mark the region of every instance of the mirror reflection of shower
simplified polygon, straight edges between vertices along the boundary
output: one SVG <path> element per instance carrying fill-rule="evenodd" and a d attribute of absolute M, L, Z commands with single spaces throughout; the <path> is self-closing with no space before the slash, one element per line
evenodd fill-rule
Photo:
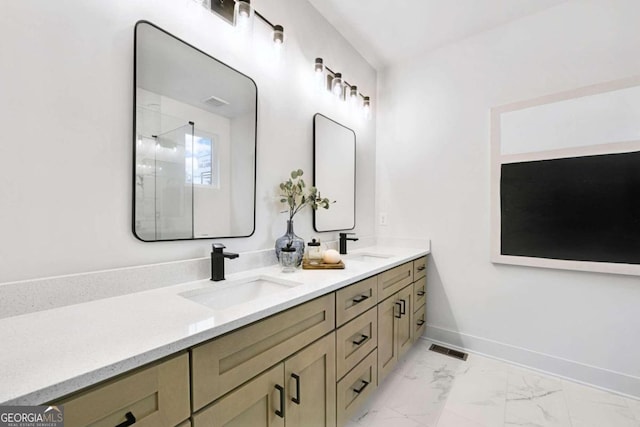
<path fill-rule="evenodd" d="M 255 222 L 255 176 L 257 88 L 251 79 L 147 22 L 141 21 L 136 24 L 134 107 L 135 111 L 133 232 L 136 237 L 144 241 L 209 238 L 244 237 L 252 234 Z"/>

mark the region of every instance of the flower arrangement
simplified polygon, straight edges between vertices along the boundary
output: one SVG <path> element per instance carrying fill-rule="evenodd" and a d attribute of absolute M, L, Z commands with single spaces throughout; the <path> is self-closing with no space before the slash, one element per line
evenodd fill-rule
<path fill-rule="evenodd" d="M 307 206 L 315 210 L 319 208 L 329 209 L 331 202 L 328 198 L 322 198 L 318 189 L 315 186 L 307 187 L 302 177 L 303 172 L 300 168 L 291 172 L 290 177 L 287 181 L 280 183 L 281 197 L 280 202 L 288 204 L 288 209 L 281 212 L 284 213 L 289 213 L 289 220 L 292 220 L 295 215 Z"/>

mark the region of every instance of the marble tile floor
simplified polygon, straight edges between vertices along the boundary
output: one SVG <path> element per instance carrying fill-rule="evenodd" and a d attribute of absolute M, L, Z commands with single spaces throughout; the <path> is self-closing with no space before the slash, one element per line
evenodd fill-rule
<path fill-rule="evenodd" d="M 427 350 L 432 343 L 421 339 L 380 386 L 377 392 L 349 422 L 346 427 L 509 427 L 513 426 L 536 427 L 640 427 L 640 401 L 628 398 L 470 353 L 467 361 L 462 361 Z"/>

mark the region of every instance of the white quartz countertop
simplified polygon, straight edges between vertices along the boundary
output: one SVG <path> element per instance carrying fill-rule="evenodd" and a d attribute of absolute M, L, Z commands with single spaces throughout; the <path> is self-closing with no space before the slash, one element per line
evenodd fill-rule
<path fill-rule="evenodd" d="M 45 403 L 104 380 L 162 358 L 317 297 L 328 293 L 429 253 L 423 249 L 388 247 L 370 247 L 353 251 L 344 258 L 346 268 L 342 270 L 298 270 L 292 273 L 282 273 L 277 265 L 229 275 L 224 283 L 202 280 L 11 317 L 0 320 L 0 404 L 28 405 Z M 219 310 L 215 310 L 183 297 L 181 293 L 196 293 L 200 289 L 232 285 L 257 275 L 300 284 L 266 296 Z M 386 254 L 389 258 L 348 259 L 359 254 Z"/>

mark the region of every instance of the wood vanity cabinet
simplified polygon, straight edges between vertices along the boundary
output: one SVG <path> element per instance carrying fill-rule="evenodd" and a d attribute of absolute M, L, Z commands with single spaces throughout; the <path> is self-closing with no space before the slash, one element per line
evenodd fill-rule
<path fill-rule="evenodd" d="M 390 269 L 379 274 L 195 346 L 190 351 L 121 376 L 109 382 L 54 403 L 65 405 L 65 426 L 115 426 L 135 418 L 135 426 L 172 427 L 334 427 L 346 424 L 423 332 L 426 320 L 426 256 Z"/>
<path fill-rule="evenodd" d="M 139 370 L 54 403 L 56 405 L 63 405 L 65 412 L 65 427 L 111 427 L 135 419 L 135 426 L 148 427 L 173 427 L 188 419 L 190 414 L 189 393 L 189 361 L 188 354 L 184 353 L 168 360 Z"/>
<path fill-rule="evenodd" d="M 412 321 L 413 315 L 413 290 L 412 285 L 408 285 L 395 294 L 383 301 L 378 306 L 378 378 L 379 382 L 383 381 L 397 363 L 402 355 L 408 351 L 413 342 L 413 334 L 414 330 Z"/>
<path fill-rule="evenodd" d="M 193 417 L 193 427 L 310 427 L 336 426 L 335 371 L 335 333 L 331 333 L 236 389 L 197 413 Z"/>

